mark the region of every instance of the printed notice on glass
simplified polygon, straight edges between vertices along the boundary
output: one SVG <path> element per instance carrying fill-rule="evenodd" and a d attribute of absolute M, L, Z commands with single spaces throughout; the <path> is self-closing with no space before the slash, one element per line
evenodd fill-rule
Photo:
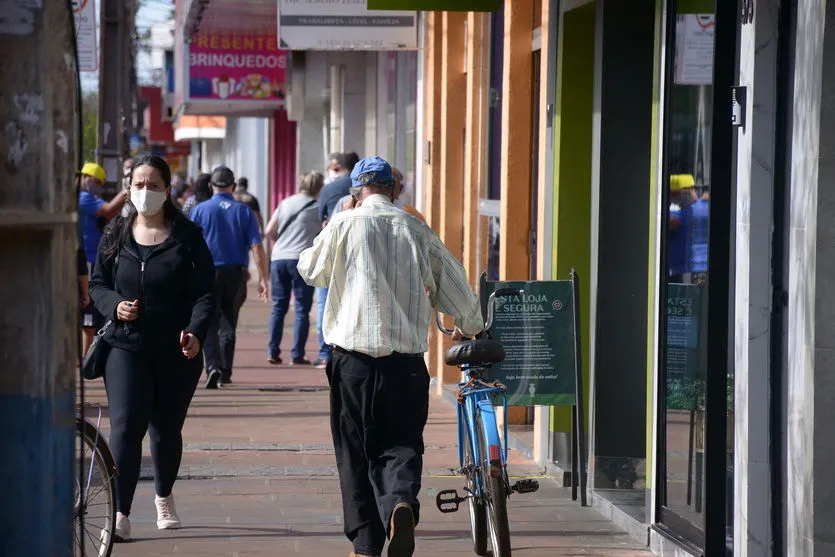
<path fill-rule="evenodd" d="M 710 85 L 713 81 L 713 69 L 715 26 L 715 16 L 711 14 L 685 14 L 679 16 L 676 25 L 676 60 L 675 83 L 681 85 Z"/>
<path fill-rule="evenodd" d="M 701 308 L 700 293 L 700 287 L 693 285 L 670 283 L 667 288 L 667 331 L 666 354 L 666 369 L 668 378 L 673 377 L 692 379 L 695 375 L 698 368 L 700 313 Z"/>
<path fill-rule="evenodd" d="M 507 388 L 508 404 L 519 406 L 546 405 L 570 405 L 575 403 L 575 343 L 572 281 L 510 281 L 506 282 L 488 282 L 485 286 L 486 296 L 496 289 L 508 287 L 525 291 L 521 295 L 496 299 L 494 323 L 490 331 L 491 336 L 503 344 L 506 354 L 505 361 L 494 365 L 487 374 L 489 378 L 501 381 Z"/>

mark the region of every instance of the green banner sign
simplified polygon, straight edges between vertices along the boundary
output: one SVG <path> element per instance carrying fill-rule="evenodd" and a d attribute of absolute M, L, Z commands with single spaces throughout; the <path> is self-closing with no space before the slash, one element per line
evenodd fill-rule
<path fill-rule="evenodd" d="M 485 12 L 498 10 L 502 4 L 502 0 L 456 0 L 453 2 L 450 0 L 367 0 L 367 8 L 370 10 L 397 10 L 420 11 L 430 11 Z"/>
<path fill-rule="evenodd" d="M 670 283 L 667 286 L 667 321 L 666 348 L 667 408 L 684 410 L 696 408 L 703 394 L 704 386 L 699 378 L 700 360 L 704 340 L 701 335 L 702 315 L 701 289 L 698 285 Z"/>
<path fill-rule="evenodd" d="M 485 282 L 483 292 L 485 298 L 496 289 L 506 287 L 523 290 L 523 295 L 496 299 L 494 323 L 490 331 L 491 336 L 505 346 L 506 358 L 504 362 L 493 365 L 488 374 L 489 379 L 497 379 L 507 386 L 508 404 L 518 406 L 545 405 L 574 405 L 576 396 L 575 379 L 576 374 L 573 290 L 571 281 L 527 281 Z"/>

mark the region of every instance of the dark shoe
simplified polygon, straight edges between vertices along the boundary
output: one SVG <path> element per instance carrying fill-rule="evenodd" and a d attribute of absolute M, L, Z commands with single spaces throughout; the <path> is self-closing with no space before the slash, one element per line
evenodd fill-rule
<path fill-rule="evenodd" d="M 415 525 L 414 514 L 410 504 L 403 502 L 397 504 L 394 508 L 390 523 L 390 535 L 387 557 L 412 557 L 415 547 Z"/>
<path fill-rule="evenodd" d="M 207 377 L 205 384 L 205 389 L 217 389 L 221 374 L 219 370 L 214 369 L 209 371 Z"/>
<path fill-rule="evenodd" d="M 268 358 L 268 363 L 272 365 L 278 365 L 282 364 L 282 361 L 280 357 L 272 357 Z"/>
<path fill-rule="evenodd" d="M 231 372 L 225 372 L 221 371 L 220 373 L 220 377 L 218 382 L 219 386 L 226 386 L 232 383 L 231 376 Z"/>
<path fill-rule="evenodd" d="M 312 365 L 313 367 L 317 368 L 322 369 L 326 368 L 327 364 L 327 360 L 324 360 L 320 358 L 320 359 L 315 360 Z"/>
<path fill-rule="evenodd" d="M 310 366 L 311 362 L 308 360 L 304 358 L 296 358 L 292 360 L 292 364 L 295 365 L 299 365 Z"/>

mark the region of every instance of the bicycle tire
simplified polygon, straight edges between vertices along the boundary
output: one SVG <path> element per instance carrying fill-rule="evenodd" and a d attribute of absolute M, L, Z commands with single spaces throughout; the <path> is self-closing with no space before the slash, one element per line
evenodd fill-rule
<path fill-rule="evenodd" d="M 115 478 L 117 473 L 115 463 L 110 450 L 102 434 L 93 424 L 83 419 L 77 419 L 77 436 L 81 442 L 86 455 L 91 454 L 91 466 L 96 466 L 100 471 L 104 479 L 103 484 L 96 494 L 102 494 L 105 507 L 103 510 L 104 528 L 94 527 L 94 531 L 90 531 L 85 527 L 85 532 L 80 532 L 80 524 L 77 515 L 75 521 L 74 532 L 75 536 L 74 555 L 85 555 L 85 557 L 110 557 L 114 543 L 114 534 L 116 514 L 116 493 Z M 76 484 L 79 491 L 82 485 L 86 485 L 86 479 L 80 475 L 87 472 L 79 469 L 76 472 Z M 87 552 L 85 548 L 87 540 L 97 540 L 98 545 L 94 554 Z M 83 512 L 87 515 L 87 500 L 84 509 L 80 509 L 81 497 L 79 492 L 76 502 L 76 512 Z"/>
<path fill-rule="evenodd" d="M 465 446 L 466 444 L 464 467 L 471 471 L 466 474 L 467 482 L 467 488 L 469 492 L 468 502 L 471 532 L 473 544 L 473 550 L 475 554 L 482 557 L 488 555 L 488 531 L 486 509 L 483 501 L 479 500 L 476 496 L 478 483 L 476 479 L 481 473 L 481 467 L 476 466 L 473 458 L 471 441 L 469 438 L 469 433 L 465 428 Z"/>
<path fill-rule="evenodd" d="M 484 432 L 483 421 L 480 410 L 476 412 L 476 427 L 478 431 L 480 449 L 482 460 L 482 477 L 484 482 L 488 524 L 493 557 L 511 557 L 511 546 L 507 508 L 507 488 L 504 476 L 504 470 L 501 460 L 494 461 L 490 460 L 487 440 Z M 495 466 L 502 471 L 498 478 L 488 472 Z"/>

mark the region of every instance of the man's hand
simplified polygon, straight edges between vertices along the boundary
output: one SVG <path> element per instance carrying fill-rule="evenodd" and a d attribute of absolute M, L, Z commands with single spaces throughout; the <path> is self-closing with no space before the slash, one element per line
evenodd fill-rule
<path fill-rule="evenodd" d="M 186 338 L 186 342 L 184 346 L 182 346 L 182 351 L 183 355 L 189 359 L 193 359 L 195 357 L 200 353 L 201 347 L 200 343 L 196 336 L 189 333 Z"/>
<path fill-rule="evenodd" d="M 268 286 L 265 278 L 261 278 L 259 282 L 259 298 L 263 300 L 266 304 L 268 301 Z"/>

